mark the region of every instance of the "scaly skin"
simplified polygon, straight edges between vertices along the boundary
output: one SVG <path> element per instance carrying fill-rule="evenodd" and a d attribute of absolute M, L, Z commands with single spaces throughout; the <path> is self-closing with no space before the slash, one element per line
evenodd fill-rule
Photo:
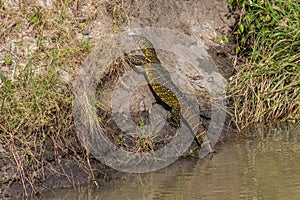
<path fill-rule="evenodd" d="M 136 65 L 144 65 L 146 75 L 151 86 L 153 90 L 160 99 L 173 109 L 171 111 L 173 117 L 176 124 L 180 124 L 181 114 L 182 113 L 183 118 L 189 126 L 195 137 L 196 141 L 199 145 L 210 153 L 214 153 L 215 152 L 211 145 L 207 135 L 206 130 L 204 126 L 199 118 L 199 114 L 197 109 L 197 102 L 193 102 L 188 99 L 181 90 L 177 88 L 175 84 L 172 80 L 170 75 L 166 69 L 162 66 L 160 61 L 157 56 L 155 49 L 151 42 L 146 38 L 137 34 L 132 36 L 135 41 L 141 48 L 145 56 L 138 55 L 131 57 L 130 62 Z M 199 136 L 201 142 L 199 142 L 197 136 Z M 200 108 L 200 113 L 204 114 L 203 113 Z"/>

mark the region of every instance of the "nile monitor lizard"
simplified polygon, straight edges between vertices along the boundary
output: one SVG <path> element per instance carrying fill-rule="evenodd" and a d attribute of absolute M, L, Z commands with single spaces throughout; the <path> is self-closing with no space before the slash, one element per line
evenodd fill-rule
<path fill-rule="evenodd" d="M 207 135 L 206 130 L 199 117 L 199 114 L 203 116 L 203 111 L 198 112 L 196 105 L 186 97 L 182 91 L 178 88 L 172 80 L 170 75 L 166 69 L 162 66 L 160 61 L 157 56 L 155 49 L 151 42 L 146 38 L 142 36 L 138 35 L 132 35 L 135 42 L 139 45 L 145 56 L 137 55 L 129 57 L 132 64 L 137 65 L 144 65 L 145 72 L 148 80 L 152 89 L 161 100 L 169 106 L 171 107 L 171 112 L 176 124 L 180 124 L 181 114 L 182 114 L 184 120 L 191 130 L 194 136 L 196 141 L 202 148 L 210 153 L 215 152 L 211 145 Z M 197 137 L 200 136 L 201 144 Z"/>

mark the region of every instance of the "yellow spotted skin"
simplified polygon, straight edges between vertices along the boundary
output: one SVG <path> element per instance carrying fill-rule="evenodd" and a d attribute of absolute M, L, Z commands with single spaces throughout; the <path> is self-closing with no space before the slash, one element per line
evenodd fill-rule
<path fill-rule="evenodd" d="M 189 126 L 195 137 L 196 141 L 199 145 L 210 153 L 215 152 L 211 145 L 206 133 L 206 129 L 201 122 L 199 114 L 197 108 L 199 107 L 197 102 L 193 102 L 185 96 L 183 92 L 177 88 L 172 80 L 170 75 L 166 69 L 162 66 L 160 61 L 157 56 L 156 52 L 152 43 L 145 37 L 138 35 L 132 35 L 134 41 L 139 45 L 145 56 L 138 55 L 131 58 L 131 62 L 136 65 L 144 65 L 145 71 L 149 82 L 151 87 L 158 97 L 166 104 L 171 107 L 171 115 L 174 122 L 178 125 L 180 124 L 181 115 L 182 113 L 183 118 Z M 200 142 L 198 140 L 197 136 L 199 136 Z M 204 111 L 200 111 L 200 113 Z"/>

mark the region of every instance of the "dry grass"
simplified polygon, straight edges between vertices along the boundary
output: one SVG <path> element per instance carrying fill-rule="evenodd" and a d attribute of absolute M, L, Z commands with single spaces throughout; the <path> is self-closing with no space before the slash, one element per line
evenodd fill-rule
<path fill-rule="evenodd" d="M 76 75 L 76 71 L 91 51 L 96 41 L 90 41 L 90 32 L 101 6 L 105 6 L 114 23 L 112 31 L 118 30 L 118 26 L 126 24 L 126 14 L 122 1 L 100 1 L 66 0 L 42 1 L 11 1 L 5 0 L 0 2 L 0 92 L 0 143 L 7 154 L 7 159 L 14 170 L 14 176 L 0 177 L 0 184 L 4 183 L 9 187 L 13 182 L 22 183 L 25 197 L 38 192 L 39 181 L 44 179 L 46 170 L 52 170 L 54 174 L 61 175 L 59 171 L 53 171 L 53 162 L 59 166 L 62 157 L 71 157 L 93 177 L 93 173 L 90 163 L 90 157 L 76 135 L 72 112 L 72 88 L 71 81 Z M 112 77 L 117 78 L 119 74 L 123 72 L 118 63 L 107 73 L 107 80 Z M 137 146 L 147 145 L 148 140 Z"/>
<path fill-rule="evenodd" d="M 69 82 L 75 74 L 75 69 L 80 65 L 93 46 L 83 32 L 89 27 L 90 20 L 95 17 L 94 12 L 84 13 L 84 1 L 58 1 L 53 1 L 52 7 L 43 7 L 35 2 L 20 1 L 13 5 L 9 5 L 10 1 L 0 1 L 0 17 L 1 65 L 0 76 L 1 80 L 0 93 L 1 102 L 0 113 L 0 142 L 8 154 L 8 158 L 17 170 L 17 175 L 11 180 L 6 180 L 8 184 L 16 181 L 22 182 L 25 196 L 29 195 L 27 191 L 29 188 L 32 193 L 36 192 L 35 184 L 38 180 L 43 180 L 45 167 L 49 167 L 47 162 L 58 161 L 58 156 L 73 155 L 74 159 L 84 163 L 85 154 L 75 134 L 72 118 L 72 87 Z M 54 147 L 49 157 L 49 145 Z"/>

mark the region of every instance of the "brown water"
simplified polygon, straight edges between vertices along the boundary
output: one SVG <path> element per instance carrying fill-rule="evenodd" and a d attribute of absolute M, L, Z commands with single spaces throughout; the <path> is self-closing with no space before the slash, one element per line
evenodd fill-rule
<path fill-rule="evenodd" d="M 256 128 L 244 133 L 244 137 L 237 137 L 217 147 L 218 154 L 214 156 L 212 160 L 205 159 L 199 160 L 193 160 L 181 159 L 170 166 L 157 172 L 144 174 L 124 174 L 119 178 L 104 184 L 97 189 L 82 188 L 81 191 L 75 191 L 71 189 L 66 189 L 52 192 L 46 195 L 41 199 L 102 199 L 116 200 L 139 199 L 218 199 L 273 199 L 285 199 L 290 200 L 295 199 L 300 199 L 300 134 L 299 127 L 283 125 L 285 126 Z"/>

